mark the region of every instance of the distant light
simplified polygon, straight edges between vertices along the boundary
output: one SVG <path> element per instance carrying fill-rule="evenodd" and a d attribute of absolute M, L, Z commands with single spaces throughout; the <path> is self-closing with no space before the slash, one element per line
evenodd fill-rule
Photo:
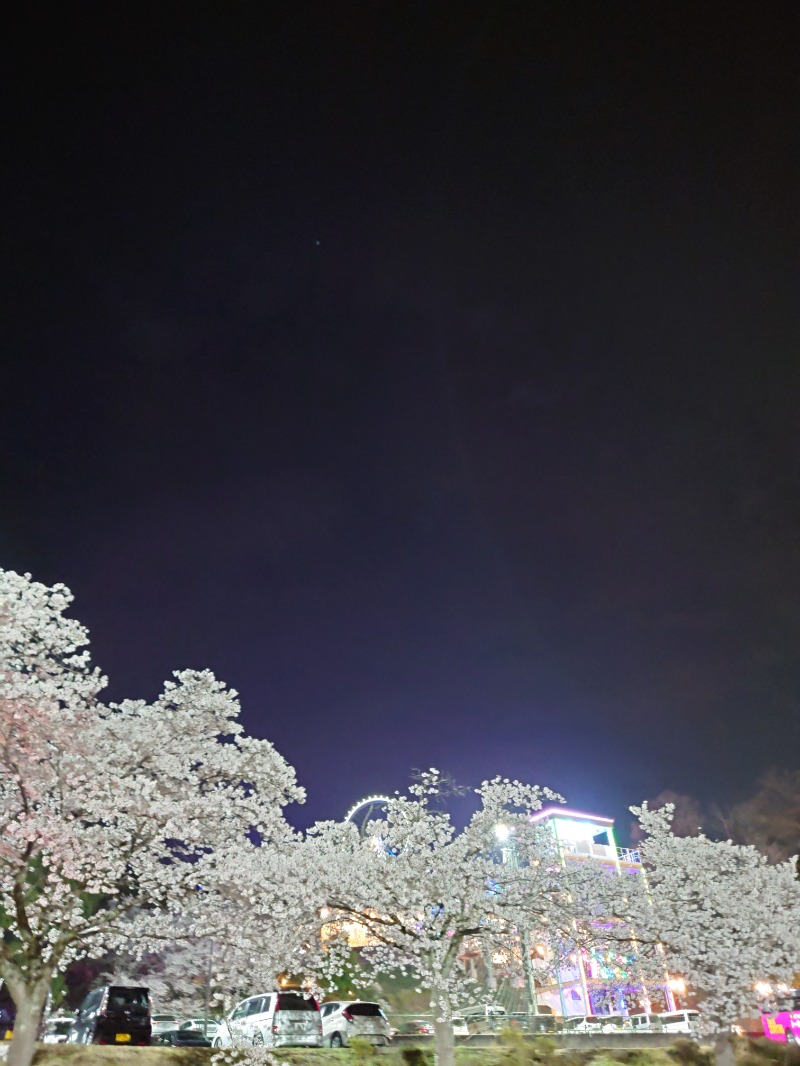
<path fill-rule="evenodd" d="M 495 826 L 495 835 L 499 841 L 503 842 L 508 840 L 511 835 L 511 829 L 507 826 L 503 824 L 499 824 Z"/>
<path fill-rule="evenodd" d="M 685 993 L 686 987 L 684 980 L 681 978 L 674 978 L 669 980 L 669 986 L 672 991 L 681 994 Z"/>
<path fill-rule="evenodd" d="M 772 993 L 772 987 L 768 982 L 760 981 L 754 985 L 754 989 L 759 996 L 764 997 L 770 996 Z"/>

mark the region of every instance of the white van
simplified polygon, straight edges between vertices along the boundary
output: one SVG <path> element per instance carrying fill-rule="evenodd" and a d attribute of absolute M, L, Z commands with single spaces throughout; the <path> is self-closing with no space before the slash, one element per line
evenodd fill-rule
<path fill-rule="evenodd" d="M 267 993 L 250 997 L 237 1005 L 222 1022 L 214 1037 L 212 1047 L 217 1048 L 242 1047 L 282 1047 L 291 1046 L 322 1047 L 322 1026 L 319 1005 L 315 999 L 298 990 Z"/>
<path fill-rule="evenodd" d="M 662 1015 L 646 1013 L 639 1013 L 630 1015 L 630 1027 L 633 1032 L 663 1032 L 663 1025 L 661 1019 Z"/>
<path fill-rule="evenodd" d="M 682 1010 L 658 1015 L 661 1021 L 661 1031 L 690 1034 L 696 1034 L 700 1028 L 700 1013 L 696 1010 Z"/>

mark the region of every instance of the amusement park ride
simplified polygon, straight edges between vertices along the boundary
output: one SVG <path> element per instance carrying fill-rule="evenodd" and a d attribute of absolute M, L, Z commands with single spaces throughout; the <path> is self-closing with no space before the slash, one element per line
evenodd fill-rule
<path fill-rule="evenodd" d="M 588 952 L 575 952 L 565 964 L 555 967 L 549 980 L 542 971 L 535 979 L 532 968 L 526 975 L 527 998 L 533 1005 L 529 1013 L 547 1012 L 566 1016 L 595 1014 L 599 1003 L 609 993 L 605 985 L 610 982 L 619 987 L 618 994 L 623 995 L 622 986 L 630 983 L 621 960 L 596 957 Z M 636 850 L 617 847 L 613 832 L 613 819 L 559 807 L 548 807 L 537 813 L 535 820 L 547 826 L 553 834 L 564 862 L 573 862 L 589 859 L 614 868 L 619 875 L 626 869 L 632 871 L 641 870 L 640 856 Z M 385 817 L 390 798 L 383 794 L 374 794 L 361 799 L 346 812 L 345 821 L 355 824 L 362 839 L 368 837 L 370 824 Z M 675 1011 L 675 1002 L 667 972 L 658 990 L 667 1010 Z M 510 849 L 503 847 L 503 862 L 509 861 Z M 644 994 L 649 1003 L 649 995 L 645 989 Z"/>
<path fill-rule="evenodd" d="M 354 804 L 347 812 L 344 820 L 355 824 L 361 837 L 367 836 L 367 827 L 372 821 L 384 817 L 386 805 L 390 802 L 390 798 L 384 795 L 375 794 L 367 797 Z"/>

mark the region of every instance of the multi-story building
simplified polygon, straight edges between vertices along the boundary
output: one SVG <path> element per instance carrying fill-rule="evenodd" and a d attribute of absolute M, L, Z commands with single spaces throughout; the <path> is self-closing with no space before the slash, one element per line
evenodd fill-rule
<path fill-rule="evenodd" d="M 618 950 L 574 950 L 567 961 L 556 966 L 544 946 L 535 944 L 535 934 L 532 930 L 527 962 L 528 976 L 523 975 L 523 984 L 535 986 L 535 996 L 528 994 L 534 1010 L 567 1016 L 620 1012 L 624 1013 L 655 1009 L 675 1010 L 675 1002 L 666 969 L 663 982 L 648 988 L 636 974 L 634 961 Z M 534 820 L 548 826 L 555 836 L 562 862 L 596 861 L 613 867 L 621 877 L 626 874 L 643 875 L 639 850 L 617 846 L 612 819 L 556 806 L 543 809 L 534 816 Z"/>

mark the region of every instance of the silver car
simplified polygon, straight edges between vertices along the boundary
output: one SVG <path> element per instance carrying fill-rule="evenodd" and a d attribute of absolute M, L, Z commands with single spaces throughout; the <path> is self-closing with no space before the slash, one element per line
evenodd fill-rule
<path fill-rule="evenodd" d="M 263 994 L 251 997 L 238 1004 L 220 1024 L 211 1044 L 216 1048 L 243 1047 L 284 1047 L 291 1046 L 322 1047 L 322 1032 L 319 1007 L 315 999 L 299 990 L 290 990 Z"/>
<path fill-rule="evenodd" d="M 70 1032 L 73 1020 L 71 1016 L 52 1016 L 44 1023 L 41 1038 L 42 1043 L 66 1043 Z"/>
<path fill-rule="evenodd" d="M 151 1036 L 155 1037 L 164 1032 L 175 1030 L 178 1026 L 178 1019 L 174 1014 L 156 1013 L 151 1016 Z"/>
<path fill-rule="evenodd" d="M 207 1021 L 203 1018 L 191 1018 L 183 1021 L 176 1027 L 180 1031 L 191 1031 L 202 1032 L 207 1039 L 211 1040 L 215 1037 L 219 1027 L 219 1022 L 211 1017 Z"/>
<path fill-rule="evenodd" d="M 391 1037 L 390 1025 L 378 1003 L 359 1001 L 336 1001 L 326 1003 L 321 1007 L 322 1021 L 323 1045 L 333 1047 L 343 1047 L 348 1045 L 351 1038 L 356 1037 L 377 1045 L 388 1045 Z"/>

